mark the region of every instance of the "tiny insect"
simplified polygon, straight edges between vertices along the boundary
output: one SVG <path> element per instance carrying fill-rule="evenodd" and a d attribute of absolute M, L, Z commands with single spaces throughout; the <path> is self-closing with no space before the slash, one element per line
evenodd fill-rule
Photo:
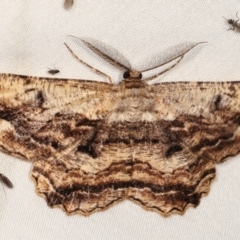
<path fill-rule="evenodd" d="M 237 20 L 232 19 L 228 19 L 224 17 L 222 18 L 225 18 L 228 24 L 232 26 L 232 28 L 231 26 L 228 30 L 240 31 L 240 23 L 237 22 L 240 20 L 238 16 L 238 11 L 236 14 Z"/>
<path fill-rule="evenodd" d="M 64 8 L 68 10 L 69 9 L 73 6 L 74 0 L 65 0 L 64 3 Z"/>
<path fill-rule="evenodd" d="M 5 184 L 8 188 L 13 188 L 13 185 L 11 181 L 4 175 L 0 173 L 0 181 Z"/>
<path fill-rule="evenodd" d="M 60 72 L 60 70 L 56 69 L 49 69 L 48 72 L 49 74 L 54 75 Z"/>

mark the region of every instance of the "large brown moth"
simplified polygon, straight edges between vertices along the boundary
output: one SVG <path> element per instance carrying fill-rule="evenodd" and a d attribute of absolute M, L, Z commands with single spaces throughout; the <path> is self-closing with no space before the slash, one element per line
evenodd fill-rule
<path fill-rule="evenodd" d="M 108 45 L 101 48 L 93 41 L 83 40 L 84 44 L 98 55 L 115 66 L 124 69 L 123 80 L 118 84 L 84 80 L 43 78 L 9 74 L 0 74 L 0 148 L 4 152 L 33 162 L 32 176 L 36 183 L 37 192 L 44 197 L 50 206 L 59 206 L 69 213 L 79 213 L 83 215 L 106 209 L 117 202 L 128 199 L 148 210 L 154 210 L 166 216 L 174 212 L 183 213 L 188 205 L 197 206 L 202 196 L 209 192 L 211 182 L 215 176 L 215 165 L 224 161 L 229 157 L 238 154 L 240 150 L 240 82 L 169 82 L 150 84 L 146 81 L 158 76 L 167 69 L 148 79 L 142 79 L 142 71 L 133 70 L 129 62 L 123 58 L 114 58 L 108 55 Z M 174 67 L 195 44 L 190 44 L 188 47 L 158 63 L 145 71 L 161 66 L 175 59 L 177 61 L 170 68 Z"/>

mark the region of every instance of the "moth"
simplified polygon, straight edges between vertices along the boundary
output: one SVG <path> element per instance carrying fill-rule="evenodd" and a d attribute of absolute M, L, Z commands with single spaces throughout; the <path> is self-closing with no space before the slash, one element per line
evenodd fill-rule
<path fill-rule="evenodd" d="M 43 78 L 9 74 L 0 74 L 0 148 L 3 152 L 33 162 L 31 175 L 36 184 L 36 192 L 45 198 L 50 207 L 58 206 L 68 213 L 79 213 L 86 216 L 98 211 L 104 210 L 121 201 L 129 199 L 147 210 L 153 210 L 165 216 L 175 213 L 184 213 L 188 206 L 197 206 L 202 196 L 208 194 L 210 185 L 216 174 L 215 165 L 240 152 L 240 82 L 163 82 L 151 84 L 147 83 L 178 64 L 188 51 L 199 44 L 192 44 L 158 62 L 154 66 L 141 71 L 132 69 L 131 64 L 116 50 L 112 48 L 111 55 L 109 50 L 111 47 L 96 41 L 82 40 L 85 45 L 96 54 L 123 71 L 123 80 L 118 84 L 112 84 L 111 79 L 107 82 L 82 80 Z M 148 79 L 143 78 L 142 73 L 172 61 L 175 58 L 175 63 L 163 71 Z"/>
<path fill-rule="evenodd" d="M 1 173 L 0 174 L 0 181 L 5 184 L 8 188 L 13 188 L 13 184 L 12 183 L 6 176 Z"/>
<path fill-rule="evenodd" d="M 68 9 L 72 8 L 73 4 L 74 4 L 74 0 L 64 0 L 64 8 L 68 10 Z"/>
<path fill-rule="evenodd" d="M 236 14 L 237 20 L 231 19 L 227 19 L 224 17 L 222 18 L 225 18 L 228 24 L 232 26 L 233 27 L 231 27 L 227 30 L 231 30 L 240 31 L 240 23 L 238 23 L 239 19 L 238 15 L 238 11 Z"/>

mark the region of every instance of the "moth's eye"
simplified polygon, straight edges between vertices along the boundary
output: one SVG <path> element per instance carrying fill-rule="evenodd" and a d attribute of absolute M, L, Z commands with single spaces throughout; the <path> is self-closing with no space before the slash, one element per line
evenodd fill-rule
<path fill-rule="evenodd" d="M 142 73 L 140 73 L 139 78 L 142 79 Z"/>
<path fill-rule="evenodd" d="M 127 71 L 128 72 L 124 72 L 123 77 L 125 79 L 129 78 L 130 77 L 130 73 Z"/>

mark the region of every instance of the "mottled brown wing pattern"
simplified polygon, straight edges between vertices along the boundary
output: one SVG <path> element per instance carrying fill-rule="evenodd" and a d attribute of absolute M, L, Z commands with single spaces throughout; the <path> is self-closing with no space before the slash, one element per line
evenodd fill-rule
<path fill-rule="evenodd" d="M 48 158 L 68 148 L 75 140 L 75 135 L 82 135 L 81 131 L 79 132 L 77 127 L 81 122 L 88 121 L 85 119 L 100 120 L 104 115 L 104 106 L 110 106 L 114 100 L 114 89 L 109 85 L 104 83 L 100 83 L 96 86 L 93 82 L 88 81 L 64 80 L 60 79 L 56 80 L 33 77 L 21 76 L 6 74 L 0 74 L 1 85 L 0 90 L 0 117 L 1 121 L 0 130 L 0 146 L 3 151 L 33 161 Z M 89 132 L 86 126 L 86 132 Z"/>
<path fill-rule="evenodd" d="M 130 190 L 130 198 L 135 201 L 139 202 L 142 206 L 152 210 L 156 210 L 166 214 L 175 211 L 183 212 L 187 205 L 198 206 L 201 196 L 209 193 L 211 180 L 215 177 L 215 164 L 224 161 L 230 156 L 238 154 L 240 150 L 240 135 L 239 131 L 240 103 L 240 97 L 239 82 L 229 83 L 180 83 L 166 83 L 150 86 L 148 87 L 155 92 L 156 111 L 162 119 L 157 125 L 166 135 L 161 135 L 161 140 L 166 139 L 158 146 L 151 147 L 151 157 L 146 156 L 146 149 L 141 148 L 138 157 L 142 161 L 139 165 L 139 169 L 135 171 L 133 175 L 138 181 L 143 178 L 148 179 L 145 183 L 152 183 L 147 187 L 143 187 L 139 192 L 136 187 Z"/>
<path fill-rule="evenodd" d="M 198 206 L 201 196 L 208 193 L 211 181 L 215 176 L 215 164 L 224 160 L 231 155 L 235 155 L 240 151 L 239 136 L 240 112 L 239 83 L 198 83 L 188 82 L 165 83 L 148 86 L 138 79 L 127 79 L 117 85 L 86 81 L 64 80 L 36 78 L 2 74 L 0 78 L 1 83 L 0 94 L 0 146 L 3 151 L 34 162 L 32 175 L 36 182 L 37 192 L 45 197 L 50 206 L 60 206 L 68 213 L 78 213 L 88 215 L 96 211 L 103 210 L 116 203 L 125 199 L 129 199 L 149 210 L 154 210 L 166 215 L 176 211 L 182 213 L 188 205 Z"/>
<path fill-rule="evenodd" d="M 161 85 L 155 86 L 156 92 L 160 87 L 163 91 L 167 91 L 171 92 L 171 97 L 164 96 L 166 100 L 165 102 L 169 101 L 164 109 L 167 109 L 169 105 L 174 106 L 173 114 L 171 116 L 172 120 L 184 123 L 183 127 L 175 128 L 174 132 L 177 134 L 178 139 L 184 139 L 185 145 L 195 154 L 201 154 L 206 155 L 217 163 L 226 159 L 227 157 L 235 155 L 239 152 L 239 141 L 240 107 L 240 82 L 219 82 L 217 83 L 173 83 L 165 84 L 164 89 Z M 155 102 L 158 106 L 161 104 Z"/>

